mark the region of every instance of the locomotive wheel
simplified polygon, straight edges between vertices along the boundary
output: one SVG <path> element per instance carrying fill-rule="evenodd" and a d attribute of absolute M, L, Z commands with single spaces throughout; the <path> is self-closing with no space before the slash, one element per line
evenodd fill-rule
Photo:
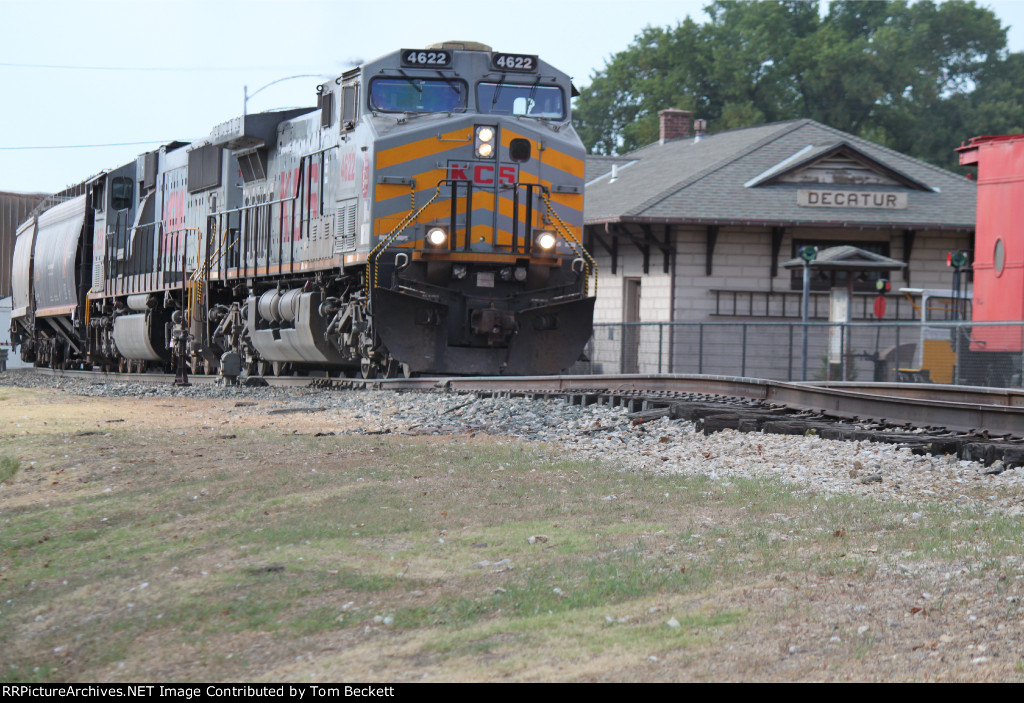
<path fill-rule="evenodd" d="M 401 369 L 403 377 L 407 379 L 412 378 L 416 375 L 411 369 L 410 365 L 406 363 L 401 363 Z"/>
<path fill-rule="evenodd" d="M 259 360 L 256 365 L 257 375 L 262 376 L 266 376 L 270 374 L 271 370 L 271 366 L 270 362 L 263 360 Z"/>
<path fill-rule="evenodd" d="M 360 364 L 360 372 L 363 379 L 372 379 L 377 377 L 377 367 L 368 359 L 361 359 Z"/>
<path fill-rule="evenodd" d="M 117 369 L 119 373 L 126 373 L 128 368 L 128 360 L 123 357 L 119 357 L 118 362 L 118 367 Z"/>
<path fill-rule="evenodd" d="M 289 363 L 275 361 L 271 363 L 273 374 L 275 376 L 281 376 L 291 374 L 291 368 Z"/>
<path fill-rule="evenodd" d="M 191 368 L 191 373 L 195 375 L 210 375 L 213 371 L 211 362 L 197 355 L 192 357 L 190 364 Z"/>

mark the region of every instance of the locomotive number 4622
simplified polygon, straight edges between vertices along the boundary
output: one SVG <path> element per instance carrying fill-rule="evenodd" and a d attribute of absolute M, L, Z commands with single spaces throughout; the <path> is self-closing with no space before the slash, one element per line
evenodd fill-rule
<path fill-rule="evenodd" d="M 504 71 L 536 72 L 538 57 L 534 55 L 524 55 L 514 54 L 494 53 L 492 56 L 492 69 Z"/>
<path fill-rule="evenodd" d="M 417 50 L 403 50 L 401 54 L 401 61 L 403 65 L 410 66 L 447 67 L 451 65 L 452 59 L 452 55 L 449 51 L 433 50 Z"/>

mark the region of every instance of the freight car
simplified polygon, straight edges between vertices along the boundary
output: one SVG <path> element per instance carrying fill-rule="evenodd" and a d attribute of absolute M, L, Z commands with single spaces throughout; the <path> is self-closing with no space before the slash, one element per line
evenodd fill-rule
<path fill-rule="evenodd" d="M 318 85 L 316 107 L 244 115 L 215 126 L 206 139 L 172 142 L 80 183 L 73 194 L 33 215 L 19 227 L 14 256 L 12 337 L 25 361 L 47 366 L 137 370 L 155 369 L 260 374 L 308 369 L 390 376 L 401 373 L 554 374 L 576 362 L 592 331 L 596 266 L 582 243 L 584 149 L 570 121 L 571 79 L 534 55 L 501 53 L 476 43 L 452 42 L 421 49 L 401 49 Z"/>

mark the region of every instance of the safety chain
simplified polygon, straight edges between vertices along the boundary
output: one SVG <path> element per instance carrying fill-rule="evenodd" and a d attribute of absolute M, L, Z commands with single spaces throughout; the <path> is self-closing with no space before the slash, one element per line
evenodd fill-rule
<path fill-rule="evenodd" d="M 597 283 L 598 269 L 596 262 L 578 239 L 560 217 L 554 209 L 550 200 L 550 196 L 545 190 L 541 190 L 541 197 L 545 204 L 549 213 L 563 231 L 564 238 L 568 240 L 576 253 L 587 262 L 585 266 L 584 293 L 586 297 L 589 293 L 589 277 L 592 269 L 595 280 L 595 288 Z"/>
<path fill-rule="evenodd" d="M 387 235 L 383 238 L 373 250 L 368 254 L 368 262 L 372 259 L 373 263 L 370 285 L 371 290 L 376 287 L 379 276 L 379 253 L 384 249 L 411 224 L 418 218 L 420 214 L 438 198 L 441 192 L 442 183 L 438 183 L 434 195 L 421 207 L 418 210 L 413 207 L 408 215 Z"/>

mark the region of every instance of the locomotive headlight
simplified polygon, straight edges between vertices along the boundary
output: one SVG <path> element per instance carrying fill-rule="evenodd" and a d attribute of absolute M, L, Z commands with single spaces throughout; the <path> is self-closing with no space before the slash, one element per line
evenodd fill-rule
<path fill-rule="evenodd" d="M 496 131 L 493 127 L 487 126 L 477 126 L 475 132 L 475 149 L 477 157 L 482 158 L 490 158 L 494 156 L 495 150 L 495 145 Z"/>
<path fill-rule="evenodd" d="M 426 239 L 429 246 L 437 248 L 443 247 L 446 243 L 448 239 L 448 233 L 446 229 L 442 227 L 435 226 L 429 228 L 426 235 Z"/>
<path fill-rule="evenodd" d="M 526 267 L 520 266 L 515 268 L 514 273 L 514 277 L 516 281 L 521 282 L 525 281 L 527 277 L 528 272 Z"/>
<path fill-rule="evenodd" d="M 467 274 L 467 269 L 466 265 L 462 264 L 455 264 L 452 266 L 451 273 L 452 277 L 457 280 L 460 280 L 465 278 Z"/>
<path fill-rule="evenodd" d="M 503 267 L 500 271 L 500 276 L 502 280 L 507 281 L 512 280 L 513 276 L 513 271 L 512 267 Z"/>
<path fill-rule="evenodd" d="M 547 251 L 553 249 L 557 241 L 557 239 L 553 233 L 545 231 L 539 233 L 536 237 L 535 242 L 542 250 Z"/>

